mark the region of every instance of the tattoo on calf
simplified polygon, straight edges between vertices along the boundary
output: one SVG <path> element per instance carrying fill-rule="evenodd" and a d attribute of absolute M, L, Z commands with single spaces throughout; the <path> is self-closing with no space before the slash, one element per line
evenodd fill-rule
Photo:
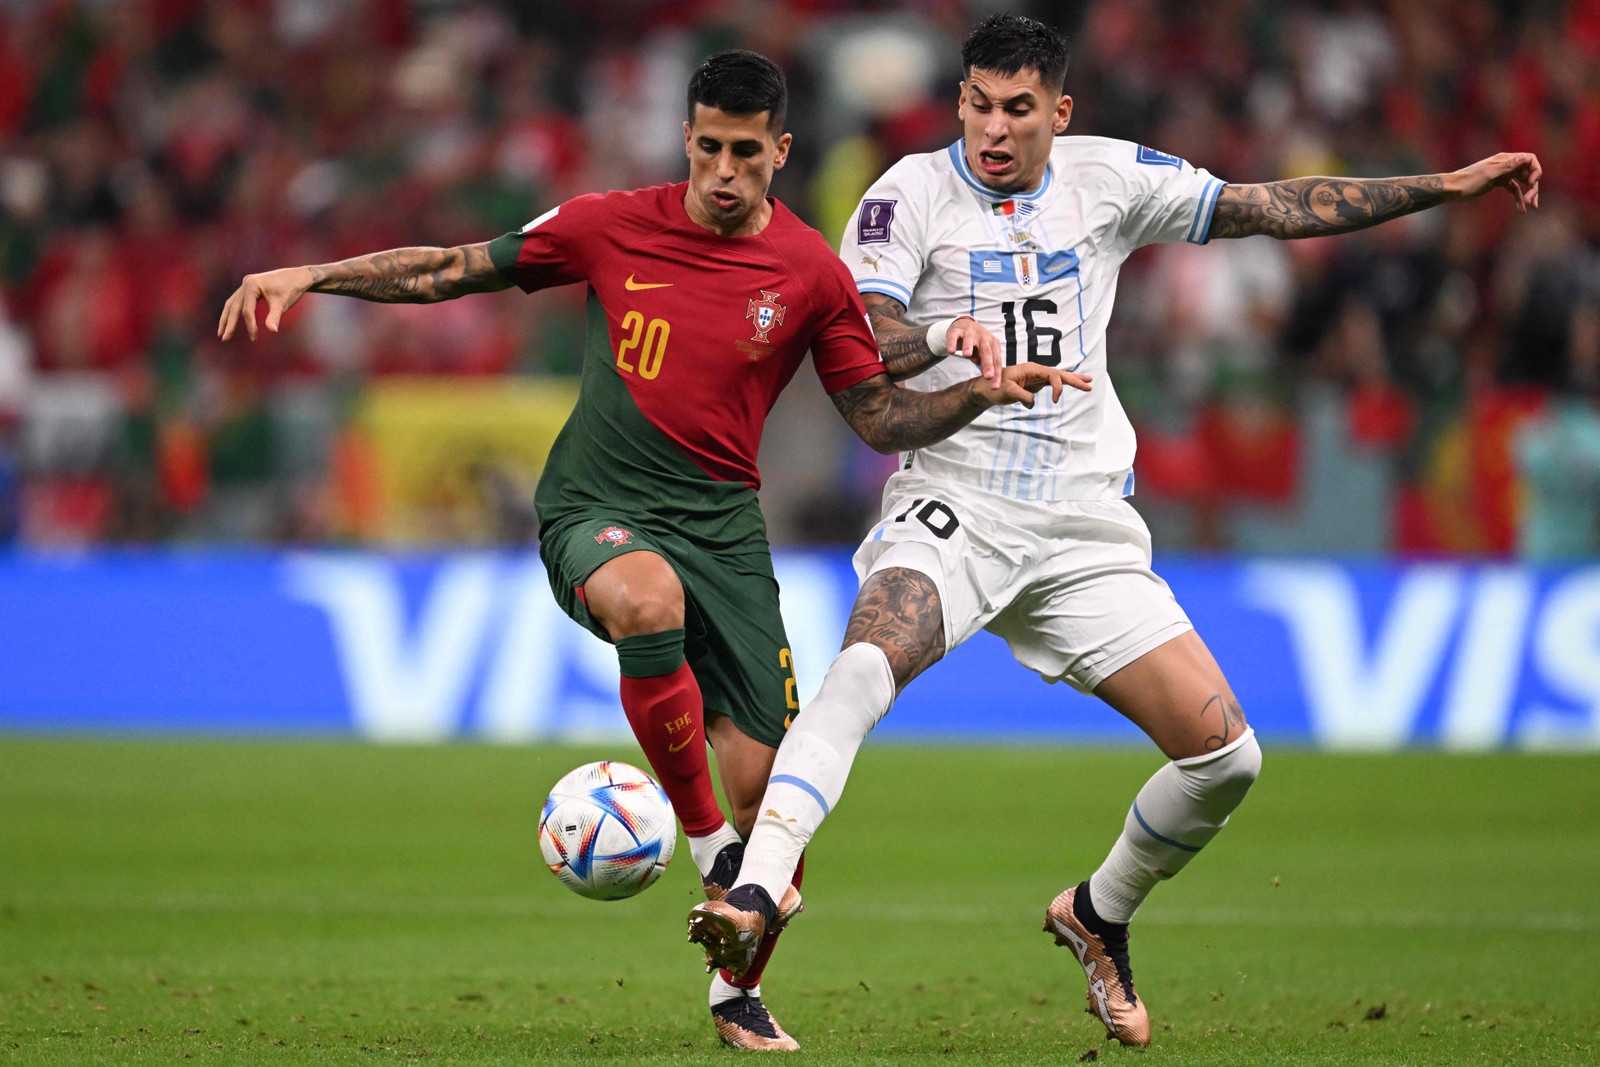
<path fill-rule="evenodd" d="M 845 645 L 861 642 L 871 643 L 883 651 L 890 664 L 898 690 L 942 657 L 945 638 L 941 604 L 937 588 L 929 577 L 917 571 L 901 568 L 891 568 L 870 577 L 858 597 L 846 632 Z"/>
<path fill-rule="evenodd" d="M 1360 229 L 1444 203 L 1444 181 L 1440 174 L 1416 177 L 1375 179 L 1308 177 L 1257 185 L 1229 186 L 1219 195 L 1208 237 L 1223 238 L 1263 235 L 1284 239 L 1331 235 Z"/>
<path fill-rule="evenodd" d="M 1213 752 L 1222 748 L 1243 734 L 1246 722 L 1242 708 L 1236 698 L 1232 696 L 1225 697 L 1219 693 L 1212 696 L 1201 709 L 1200 718 L 1205 719 L 1215 706 L 1221 718 L 1221 733 L 1208 736 L 1205 740 L 1206 749 Z"/>

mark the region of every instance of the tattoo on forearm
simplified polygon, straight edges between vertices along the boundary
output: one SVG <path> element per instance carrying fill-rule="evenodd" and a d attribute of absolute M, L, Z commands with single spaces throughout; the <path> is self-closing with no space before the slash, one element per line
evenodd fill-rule
<path fill-rule="evenodd" d="M 310 291 L 341 294 L 379 302 L 435 302 L 474 292 L 492 291 L 506 288 L 509 284 L 494 266 L 486 243 L 448 248 L 416 247 L 391 250 L 308 268 L 314 277 Z"/>
<path fill-rule="evenodd" d="M 1201 710 L 1200 717 L 1203 721 L 1214 712 L 1220 719 L 1220 733 L 1209 735 L 1205 740 L 1205 745 L 1208 751 L 1217 751 L 1242 735 L 1246 724 L 1243 710 L 1236 698 L 1232 696 L 1225 697 L 1219 693 L 1212 696 Z"/>
<path fill-rule="evenodd" d="M 1331 235 L 1358 230 L 1445 202 L 1443 175 L 1411 177 L 1375 179 L 1308 177 L 1256 185 L 1226 186 L 1219 196 L 1209 231 L 1210 238 L 1240 237 L 1260 234 L 1286 239 Z"/>
<path fill-rule="evenodd" d="M 830 398 L 852 429 L 873 448 L 884 453 L 923 448 L 945 439 L 970 422 L 990 404 L 976 391 L 983 379 L 975 379 L 929 393 L 896 386 L 883 375 L 877 375 L 855 386 L 832 394 Z"/>
<path fill-rule="evenodd" d="M 917 571 L 901 568 L 890 568 L 869 577 L 857 598 L 844 641 L 844 647 L 863 642 L 872 644 L 883 651 L 890 664 L 898 692 L 915 677 L 942 657 L 945 639 L 941 604 L 937 588 L 929 577 Z"/>
<path fill-rule="evenodd" d="M 870 299 L 868 305 L 868 316 L 879 350 L 891 379 L 898 380 L 914 376 L 945 357 L 942 353 L 937 355 L 928 349 L 925 329 L 905 324 L 905 306 L 892 298 L 877 296 Z"/>

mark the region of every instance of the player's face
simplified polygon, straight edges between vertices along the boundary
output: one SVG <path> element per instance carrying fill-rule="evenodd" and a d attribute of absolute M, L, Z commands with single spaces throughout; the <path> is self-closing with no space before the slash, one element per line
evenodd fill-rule
<path fill-rule="evenodd" d="M 1072 99 L 1043 84 L 1037 71 L 1027 67 L 1009 77 L 974 67 L 961 84 L 959 114 L 963 122 L 967 163 L 975 175 L 986 185 L 1000 192 L 1025 192 L 1040 185 L 1056 135 L 1067 129 L 1072 109 Z"/>
<path fill-rule="evenodd" d="M 760 233 L 770 218 L 771 209 L 765 198 L 775 171 L 784 166 L 792 136 L 786 133 L 776 138 L 768 127 L 769 111 L 741 116 L 696 103 L 693 121 L 684 125 L 686 150 L 690 163 L 690 185 L 685 206 L 696 223 L 727 237 Z"/>

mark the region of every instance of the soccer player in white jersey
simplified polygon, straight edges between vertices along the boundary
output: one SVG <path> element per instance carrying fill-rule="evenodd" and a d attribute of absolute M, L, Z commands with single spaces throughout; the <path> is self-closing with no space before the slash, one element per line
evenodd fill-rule
<path fill-rule="evenodd" d="M 1131 974 L 1127 925 L 1156 883 L 1177 873 L 1220 831 L 1259 773 L 1261 751 L 1227 680 L 1163 580 L 1152 572 L 1149 531 L 1125 498 L 1133 492 L 1134 436 L 1106 370 L 1106 334 L 1120 266 L 1132 251 L 1150 243 L 1262 235 L 1285 239 L 1345 233 L 1440 204 L 1506 188 L 1520 212 L 1537 207 L 1540 167 L 1531 153 L 1502 153 L 1453 173 L 1383 179 L 1309 177 L 1258 185 L 1231 185 L 1173 156 L 1137 144 L 1099 137 L 1065 137 L 1073 100 L 1062 93 L 1068 53 L 1062 36 L 1029 18 L 996 14 L 978 26 L 963 45 L 959 106 L 964 136 L 944 151 L 908 157 L 891 168 L 867 193 L 843 245 L 886 360 L 902 367 L 940 359 L 911 384 L 930 390 L 1024 360 L 1072 369 L 1096 380 L 1093 390 L 1027 409 L 995 409 L 937 445 L 906 454 L 885 490 L 883 517 L 854 556 L 862 583 L 840 656 L 782 741 L 735 889 L 721 902 L 698 905 L 690 914 L 690 934 L 716 963 L 737 973 L 758 942 L 804 847 L 840 798 L 854 754 L 905 684 L 982 627 L 1006 639 L 1018 661 L 1045 677 L 1093 693 L 1141 728 L 1169 759 L 1139 790 L 1110 853 L 1095 872 L 1048 904 L 1044 929 L 1073 950 L 1087 977 L 1089 1005 L 1115 1039 L 1132 1046 L 1149 1043 L 1150 1021 Z"/>

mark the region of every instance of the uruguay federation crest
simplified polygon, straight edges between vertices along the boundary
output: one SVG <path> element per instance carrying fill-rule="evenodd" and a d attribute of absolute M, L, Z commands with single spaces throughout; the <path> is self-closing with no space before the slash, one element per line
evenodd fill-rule
<path fill-rule="evenodd" d="M 780 293 L 762 290 L 760 300 L 753 299 L 749 301 L 746 318 L 753 322 L 757 332 L 750 340 L 765 344 L 770 344 L 767 335 L 771 330 L 782 324 L 787 307 L 776 302 Z"/>
<path fill-rule="evenodd" d="M 1013 253 L 1013 259 L 1017 281 L 1021 288 L 1025 291 L 1030 291 L 1035 288 L 1038 283 L 1038 258 L 1037 253 Z"/>

